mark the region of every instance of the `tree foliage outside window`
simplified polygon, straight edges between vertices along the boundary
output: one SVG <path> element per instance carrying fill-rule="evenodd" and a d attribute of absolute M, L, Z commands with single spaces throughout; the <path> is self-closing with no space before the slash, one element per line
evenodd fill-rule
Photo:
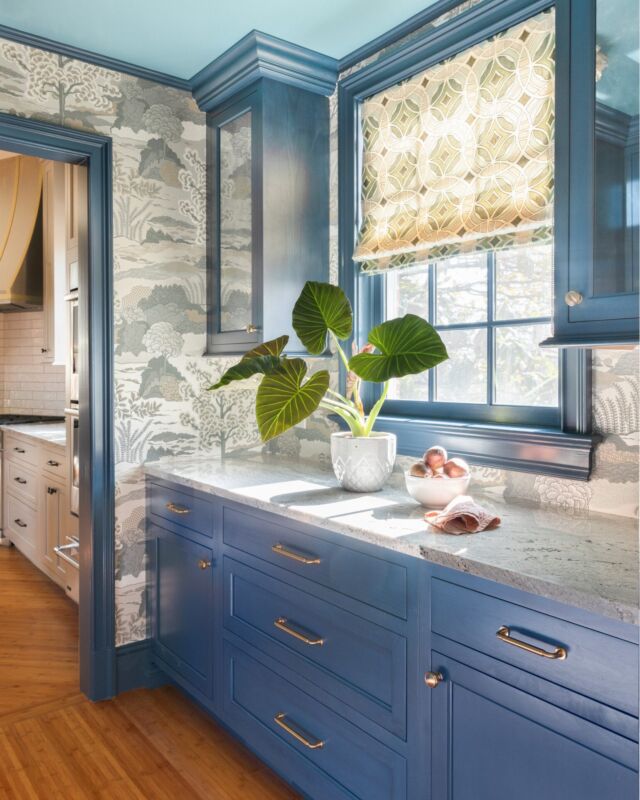
<path fill-rule="evenodd" d="M 553 254 L 550 244 L 455 257 L 411 269 L 388 273 L 385 277 L 385 317 L 390 318 L 407 313 L 417 314 L 431 322 L 442 335 L 451 359 L 434 370 L 434 374 L 412 376 L 392 383 L 389 399 L 427 403 L 461 403 L 497 406 L 527 406 L 553 408 L 559 404 L 559 368 L 557 351 L 538 348 L 539 342 L 550 335 L 552 308 L 552 276 Z"/>

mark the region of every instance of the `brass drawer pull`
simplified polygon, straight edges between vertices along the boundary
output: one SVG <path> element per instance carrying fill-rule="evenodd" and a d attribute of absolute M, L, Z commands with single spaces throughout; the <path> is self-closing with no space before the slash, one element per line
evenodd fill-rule
<path fill-rule="evenodd" d="M 306 731 L 298 730 L 286 721 L 286 714 L 280 712 L 274 716 L 274 722 L 297 741 L 309 749 L 314 750 L 323 748 L 325 744 L 324 741 L 316 739 L 315 741 L 310 739 L 306 733 Z"/>
<path fill-rule="evenodd" d="M 52 460 L 48 460 L 47 463 L 49 466 L 56 467 L 60 466 L 60 464 L 58 461 Z"/>
<path fill-rule="evenodd" d="M 13 447 L 14 451 L 20 454 L 25 454 L 26 451 L 23 449 L 19 447 Z"/>
<path fill-rule="evenodd" d="M 26 528 L 29 526 L 17 517 L 14 521 L 15 524 L 22 528 Z"/>
<path fill-rule="evenodd" d="M 322 646 L 324 643 L 324 639 L 319 637 L 311 638 L 303 633 L 289 626 L 287 618 L 279 617 L 274 622 L 275 627 L 307 645 L 314 646 Z"/>
<path fill-rule="evenodd" d="M 198 565 L 201 570 L 205 570 L 211 567 L 212 563 L 210 560 L 201 559 L 198 561 Z"/>
<path fill-rule="evenodd" d="M 15 477 L 14 480 L 16 482 L 20 484 L 20 485 L 24 485 L 27 484 L 27 480 L 23 478 L 19 477 Z"/>
<path fill-rule="evenodd" d="M 552 652 L 512 637 L 509 627 L 503 625 L 496 633 L 497 638 L 501 641 L 532 654 L 548 659 L 557 660 L 565 660 L 567 657 L 567 652 L 565 648 L 561 647 L 556 647 Z"/>
<path fill-rule="evenodd" d="M 272 546 L 272 551 L 277 554 L 281 555 L 302 564 L 309 565 L 317 565 L 321 563 L 320 558 L 316 557 L 311 557 L 305 556 L 285 547 L 280 542 Z"/>
<path fill-rule="evenodd" d="M 181 506 L 172 502 L 168 502 L 166 505 L 167 510 L 173 513 L 180 515 L 184 515 L 189 514 L 191 510 L 185 506 Z"/>

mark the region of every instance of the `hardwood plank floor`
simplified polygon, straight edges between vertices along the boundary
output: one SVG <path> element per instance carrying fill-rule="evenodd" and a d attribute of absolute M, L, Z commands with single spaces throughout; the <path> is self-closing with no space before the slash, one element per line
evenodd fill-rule
<path fill-rule="evenodd" d="M 0 547 L 0 800 L 200 800 L 295 800 L 298 796 L 255 757 L 173 687 L 129 692 L 111 701 L 93 704 L 78 691 L 77 608 L 57 587 L 14 548 Z"/>

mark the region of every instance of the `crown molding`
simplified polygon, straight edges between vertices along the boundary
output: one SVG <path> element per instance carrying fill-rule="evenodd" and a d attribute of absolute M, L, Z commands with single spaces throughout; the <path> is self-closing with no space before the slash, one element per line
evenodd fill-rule
<path fill-rule="evenodd" d="M 331 95 L 336 87 L 338 60 L 255 30 L 253 30 L 194 76 L 190 82 L 194 97 L 202 110 L 208 111 L 218 106 L 231 96 L 259 78 L 265 77 L 304 89 L 308 91 L 326 96 Z"/>
<path fill-rule="evenodd" d="M 62 56 L 86 62 L 117 72 L 126 74 L 156 83 L 187 91 L 191 91 L 191 83 L 189 79 L 180 78 L 158 71 L 135 65 L 125 61 L 100 54 L 6 26 L 0 24 L 0 37 L 24 45 L 56 53 Z"/>
<path fill-rule="evenodd" d="M 458 6 L 464 0 L 435 0 L 437 1 L 399 24 L 340 58 L 338 62 L 338 69 L 340 73 L 355 66 L 364 60 L 386 48 L 397 43 L 405 37 L 415 32 L 425 25 L 429 23 Z"/>

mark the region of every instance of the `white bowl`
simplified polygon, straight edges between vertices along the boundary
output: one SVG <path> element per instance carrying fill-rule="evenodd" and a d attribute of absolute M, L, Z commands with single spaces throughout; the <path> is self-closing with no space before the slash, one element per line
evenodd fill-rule
<path fill-rule="evenodd" d="M 451 500 L 458 496 L 466 493 L 470 482 L 470 475 L 454 478 L 424 478 L 412 476 L 407 470 L 405 476 L 406 486 L 410 495 L 423 506 L 438 509 L 444 508 Z"/>

